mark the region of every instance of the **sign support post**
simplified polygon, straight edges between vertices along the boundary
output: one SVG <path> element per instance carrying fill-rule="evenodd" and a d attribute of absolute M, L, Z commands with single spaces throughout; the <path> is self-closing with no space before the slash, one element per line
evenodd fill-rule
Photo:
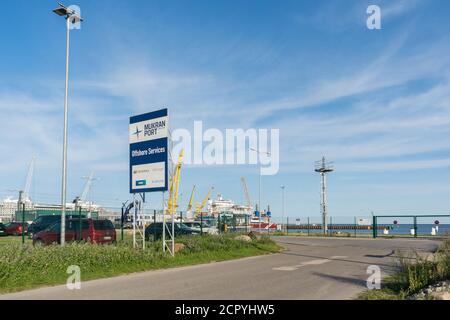
<path fill-rule="evenodd" d="M 134 196 L 135 211 L 133 222 L 133 243 L 136 248 L 136 231 L 141 232 L 137 223 L 138 217 L 142 224 L 142 236 L 143 247 L 145 250 L 145 229 L 146 225 L 145 218 L 145 194 L 148 192 L 164 192 L 168 190 L 168 148 L 169 118 L 167 109 L 163 109 L 152 112 L 131 117 L 129 125 L 130 161 L 130 191 Z M 163 212 L 164 218 L 163 243 L 165 240 L 165 229 L 164 198 L 163 201 Z M 136 200 L 136 194 L 140 194 L 141 200 Z"/>

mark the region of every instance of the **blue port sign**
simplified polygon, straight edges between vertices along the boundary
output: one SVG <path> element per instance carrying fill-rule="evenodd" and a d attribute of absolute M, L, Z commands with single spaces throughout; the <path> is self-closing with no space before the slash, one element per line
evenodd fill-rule
<path fill-rule="evenodd" d="M 129 166 L 130 174 L 129 178 L 130 188 L 130 193 L 140 193 L 166 191 L 168 190 L 168 131 L 169 121 L 167 108 L 156 111 L 130 117 L 129 132 Z"/>

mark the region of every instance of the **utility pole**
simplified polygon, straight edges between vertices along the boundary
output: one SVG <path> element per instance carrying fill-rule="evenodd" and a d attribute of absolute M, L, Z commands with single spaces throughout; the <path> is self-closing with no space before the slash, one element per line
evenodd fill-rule
<path fill-rule="evenodd" d="M 80 241 L 81 243 L 82 237 L 82 218 L 81 216 L 82 212 L 82 208 L 81 204 L 80 197 L 76 197 L 73 202 L 75 205 L 75 212 L 78 212 L 78 233 L 79 233 L 76 240 Z"/>
<path fill-rule="evenodd" d="M 124 222 L 125 214 L 127 207 L 128 200 L 122 203 L 121 216 L 121 240 L 123 243 L 124 239 Z"/>
<path fill-rule="evenodd" d="M 321 204 L 322 222 L 323 232 L 325 236 L 328 230 L 327 221 L 327 216 L 328 212 L 327 205 L 327 193 L 326 178 L 326 174 L 330 173 L 334 171 L 334 169 L 331 162 L 327 162 L 324 156 L 321 161 L 316 161 L 315 168 L 315 172 L 320 173 L 321 177 Z"/>
<path fill-rule="evenodd" d="M 19 212 L 22 212 L 22 235 L 21 233 L 22 239 L 22 244 L 25 244 L 25 206 L 24 191 L 19 191 L 19 195 L 18 204 Z"/>

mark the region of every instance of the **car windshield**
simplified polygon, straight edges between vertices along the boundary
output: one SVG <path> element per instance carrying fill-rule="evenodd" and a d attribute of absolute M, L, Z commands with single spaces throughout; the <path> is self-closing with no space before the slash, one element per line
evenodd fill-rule
<path fill-rule="evenodd" d="M 94 220 L 94 228 L 97 230 L 107 230 L 114 229 L 114 227 L 111 221 L 109 220 Z"/>
<path fill-rule="evenodd" d="M 80 229 L 80 225 L 78 220 L 69 220 L 67 223 L 67 229 L 73 231 L 77 231 Z M 85 220 L 81 222 L 81 225 L 83 230 L 89 229 L 89 222 Z"/>
<path fill-rule="evenodd" d="M 191 222 L 184 223 L 186 226 L 191 227 L 197 227 L 197 225 L 196 224 Z"/>
<path fill-rule="evenodd" d="M 58 221 L 60 218 L 56 216 L 42 216 L 33 221 L 33 224 L 46 224 Z"/>
<path fill-rule="evenodd" d="M 193 222 L 195 223 L 192 223 L 192 227 L 195 228 L 201 228 L 202 226 L 202 224 L 197 222 Z M 203 227 L 205 227 L 207 226 L 203 224 Z"/>
<path fill-rule="evenodd" d="M 61 223 L 59 222 L 57 222 L 49 226 L 46 230 L 49 231 L 55 232 L 59 232 L 61 228 Z"/>
<path fill-rule="evenodd" d="M 203 222 L 192 222 L 191 221 L 190 226 L 196 228 L 201 228 L 201 227 L 205 228 L 209 228 L 211 226 L 209 225 L 205 222 L 201 223 Z"/>
<path fill-rule="evenodd" d="M 43 220 L 43 218 L 41 217 L 38 218 L 33 221 L 33 224 L 38 224 L 42 222 Z"/>

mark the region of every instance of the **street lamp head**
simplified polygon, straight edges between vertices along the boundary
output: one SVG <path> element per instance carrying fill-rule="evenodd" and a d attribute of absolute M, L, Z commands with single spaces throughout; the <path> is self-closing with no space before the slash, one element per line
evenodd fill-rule
<path fill-rule="evenodd" d="M 60 16 L 67 16 L 72 13 L 73 15 L 73 10 L 68 9 L 66 6 L 60 3 L 58 3 L 59 7 L 53 10 L 53 12 Z"/>
<path fill-rule="evenodd" d="M 70 18 L 72 23 L 75 23 L 83 21 L 83 19 L 75 10 L 71 9 L 60 3 L 58 3 L 59 7 L 53 10 L 54 13 L 60 16 L 65 16 L 66 18 Z"/>
<path fill-rule="evenodd" d="M 59 7 L 59 8 L 53 10 L 53 12 L 60 16 L 66 16 L 68 13 L 67 9 L 63 7 Z"/>

